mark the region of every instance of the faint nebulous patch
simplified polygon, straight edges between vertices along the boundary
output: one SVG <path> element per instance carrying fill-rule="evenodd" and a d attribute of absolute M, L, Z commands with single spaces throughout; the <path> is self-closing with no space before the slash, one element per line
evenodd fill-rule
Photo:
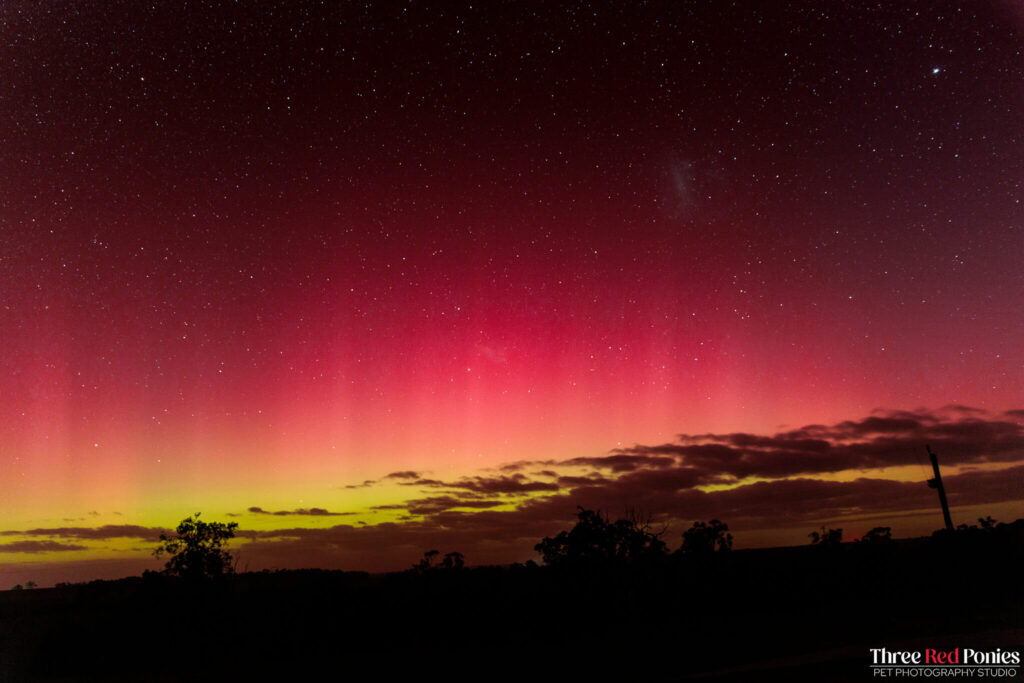
<path fill-rule="evenodd" d="M 664 165 L 664 178 L 660 197 L 664 213 L 668 218 L 688 220 L 698 218 L 699 214 L 722 199 L 722 190 L 727 184 L 727 170 L 711 161 L 701 159 L 693 160 L 675 157 L 667 160 Z"/>
<path fill-rule="evenodd" d="M 676 158 L 668 161 L 666 165 L 665 178 L 662 193 L 662 206 L 667 217 L 678 219 L 692 218 L 700 207 L 702 196 L 707 180 L 706 173 L 697 162 L 685 159 Z"/>
<path fill-rule="evenodd" d="M 489 345 L 478 344 L 476 350 L 479 356 L 491 362 L 499 364 L 505 364 L 508 362 L 507 351 L 505 348 L 487 346 Z"/>
<path fill-rule="evenodd" d="M 696 186 L 698 181 L 696 168 L 692 162 L 685 161 L 672 164 L 669 173 L 669 183 L 665 206 L 671 216 L 676 217 L 686 217 L 695 209 L 697 197 Z"/>

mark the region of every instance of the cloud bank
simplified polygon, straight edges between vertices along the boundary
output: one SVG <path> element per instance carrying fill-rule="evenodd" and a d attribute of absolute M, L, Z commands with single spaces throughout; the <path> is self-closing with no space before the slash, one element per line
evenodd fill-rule
<path fill-rule="evenodd" d="M 238 551 L 251 567 L 336 567 L 348 569 L 388 570 L 407 567 L 427 549 L 463 551 L 471 563 L 503 563 L 535 557 L 532 547 L 541 538 L 572 526 L 578 506 L 620 515 L 632 508 L 671 528 L 670 546 L 678 545 L 678 535 L 695 520 L 723 519 L 737 535 L 737 543 L 782 529 L 812 529 L 822 522 L 855 524 L 922 517 L 923 533 L 942 525 L 935 495 L 923 482 L 931 476 L 924 445 L 939 453 L 951 507 L 999 506 L 1021 517 L 1024 486 L 1024 409 L 993 413 L 961 405 L 936 410 L 878 411 L 864 418 L 827 425 L 814 424 L 769 435 L 743 433 L 678 435 L 671 443 L 625 447 L 601 456 L 510 463 L 491 472 L 448 481 L 430 478 L 417 471 L 396 472 L 356 485 L 360 488 L 397 484 L 411 491 L 406 501 L 373 508 L 401 512 L 398 522 L 238 532 L 247 542 Z M 0 552 L 48 552 L 45 542 L 132 537 L 153 542 L 162 530 L 129 526 L 109 526 L 92 529 L 70 527 L 2 533 L 38 539 L 0 546 Z M 252 505 L 248 513 L 298 518 L 347 515 L 320 507 L 273 512 Z M 905 468 L 898 479 L 886 471 L 895 467 Z"/>

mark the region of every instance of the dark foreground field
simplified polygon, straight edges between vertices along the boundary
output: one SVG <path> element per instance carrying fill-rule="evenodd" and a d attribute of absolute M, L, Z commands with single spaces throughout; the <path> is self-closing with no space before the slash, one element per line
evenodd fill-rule
<path fill-rule="evenodd" d="M 403 659 L 442 672 L 454 661 L 448 654 L 499 655 L 500 671 L 510 667 L 542 673 L 554 666 L 564 671 L 605 666 L 644 668 L 654 661 L 669 662 L 674 679 L 714 675 L 717 680 L 869 680 L 869 647 L 975 647 L 1020 649 L 1024 618 L 1021 522 L 997 534 L 964 534 L 875 545 L 863 544 L 724 552 L 701 557 L 672 556 L 656 562 L 609 566 L 544 567 L 526 566 L 443 569 L 383 575 L 319 570 L 245 573 L 210 582 L 185 583 L 158 575 L 53 588 L 0 592 L 0 679 L 12 681 L 57 680 L 266 680 L 274 670 L 280 680 L 310 680 L 310 676 L 286 674 L 318 664 L 336 672 L 330 679 L 350 678 L 352 661 L 372 659 L 383 665 Z"/>

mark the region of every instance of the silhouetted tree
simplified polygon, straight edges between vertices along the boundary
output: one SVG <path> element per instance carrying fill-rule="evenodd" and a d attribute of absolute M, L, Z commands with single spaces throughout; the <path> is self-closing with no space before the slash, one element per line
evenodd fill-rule
<path fill-rule="evenodd" d="M 441 564 L 441 568 L 446 569 L 454 569 L 456 570 L 464 568 L 464 555 L 459 552 L 448 552 L 444 557 Z"/>
<path fill-rule="evenodd" d="M 842 541 L 842 534 L 843 530 L 840 528 L 833 529 L 822 526 L 820 532 L 814 531 L 809 534 L 811 541 L 811 545 L 824 546 L 830 546 L 839 545 Z"/>
<path fill-rule="evenodd" d="M 886 544 L 894 542 L 891 535 L 891 527 L 880 527 L 882 526 L 873 528 L 864 534 L 859 540 L 858 542 L 874 544 Z"/>
<path fill-rule="evenodd" d="M 423 558 L 412 567 L 413 570 L 421 573 L 433 569 L 433 564 L 434 558 L 440 554 L 440 551 L 434 549 L 424 552 Z"/>
<path fill-rule="evenodd" d="M 172 575 L 192 579 L 211 578 L 233 573 L 232 557 L 223 547 L 233 536 L 238 523 L 209 523 L 198 520 L 201 514 L 197 512 L 193 517 L 188 517 L 179 524 L 174 539 L 161 533 L 160 544 L 154 551 L 154 557 L 170 556 L 163 572 Z"/>
<path fill-rule="evenodd" d="M 698 521 L 682 535 L 683 542 L 679 552 L 685 554 L 706 554 L 731 550 L 733 537 L 728 531 L 728 525 L 716 519 L 706 523 Z"/>
<path fill-rule="evenodd" d="M 934 537 L 954 536 L 960 539 L 968 538 L 975 539 L 989 537 L 995 534 L 1002 528 L 1008 525 L 999 522 L 990 516 L 978 519 L 978 525 L 963 523 L 956 526 L 952 533 L 944 529 L 939 530 L 933 533 Z"/>
<path fill-rule="evenodd" d="M 435 558 L 440 555 L 440 551 L 435 549 L 425 552 L 423 558 L 412 567 L 413 571 L 421 573 L 429 572 L 433 570 L 442 569 L 450 570 L 461 569 L 464 567 L 464 555 L 459 552 L 450 552 L 445 554 L 439 565 L 434 564 Z"/>
<path fill-rule="evenodd" d="M 579 565 L 637 561 L 666 555 L 666 547 L 659 537 L 663 532 L 653 533 L 648 522 L 640 521 L 635 515 L 612 523 L 598 511 L 590 511 L 579 506 L 578 521 L 571 531 L 561 531 L 555 538 L 546 537 L 534 547 L 541 555 L 546 565 Z"/>
<path fill-rule="evenodd" d="M 976 546 L 980 544 L 1005 543 L 1018 548 L 1024 551 L 1024 519 L 1019 519 L 1010 523 L 999 522 L 990 516 L 978 519 L 977 525 L 959 524 L 952 532 L 945 529 L 936 530 L 932 535 L 933 540 L 940 543 L 969 544 Z"/>

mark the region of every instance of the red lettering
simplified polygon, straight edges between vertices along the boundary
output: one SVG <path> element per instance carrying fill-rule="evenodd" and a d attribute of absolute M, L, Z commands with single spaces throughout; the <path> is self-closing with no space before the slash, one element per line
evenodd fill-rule
<path fill-rule="evenodd" d="M 933 649 L 925 649 L 925 663 L 932 664 L 959 664 L 959 647 L 949 652 L 940 651 Z"/>

